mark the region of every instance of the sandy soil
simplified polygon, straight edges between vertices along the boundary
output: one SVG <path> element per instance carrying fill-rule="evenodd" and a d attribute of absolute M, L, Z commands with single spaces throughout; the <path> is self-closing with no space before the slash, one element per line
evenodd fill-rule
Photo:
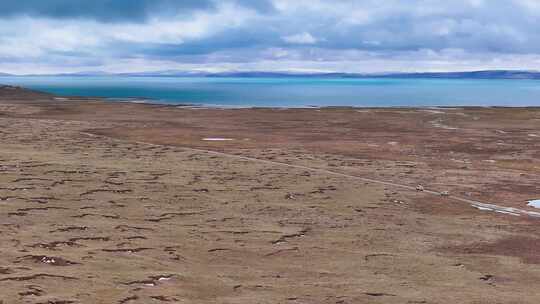
<path fill-rule="evenodd" d="M 59 100 L 52 96 L 24 91 L 10 95 L 0 88 L 0 303 L 417 303 L 537 303 L 540 298 L 540 219 L 479 210 L 453 196 L 532 211 L 525 201 L 540 198 L 540 109 L 469 108 L 465 109 L 208 109 L 113 103 L 77 99 Z M 431 192 L 414 190 L 418 183 Z M 451 197 L 436 194 L 448 190 Z M 233 139 L 208 141 L 204 138 Z"/>

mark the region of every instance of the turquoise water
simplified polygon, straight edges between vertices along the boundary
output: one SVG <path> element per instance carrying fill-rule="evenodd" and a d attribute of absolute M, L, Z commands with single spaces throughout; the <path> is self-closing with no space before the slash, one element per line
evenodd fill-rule
<path fill-rule="evenodd" d="M 162 77 L 25 77 L 0 77 L 0 84 L 17 85 L 61 95 L 104 97 L 114 99 L 143 99 L 149 102 L 172 104 L 191 104 L 209 106 L 242 107 L 298 107 L 321 106 L 356 106 L 360 107 L 385 106 L 540 106 L 540 80 L 477 80 L 455 79 L 350 79 L 306 78 L 228 78 L 188 77 L 184 78 Z"/>

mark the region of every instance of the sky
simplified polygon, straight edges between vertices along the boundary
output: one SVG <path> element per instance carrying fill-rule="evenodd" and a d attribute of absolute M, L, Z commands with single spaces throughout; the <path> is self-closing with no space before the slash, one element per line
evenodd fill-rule
<path fill-rule="evenodd" d="M 457 71 L 496 69 L 540 70 L 540 0 L 91 0 L 0 0 L 0 72 L 19 74 L 69 73 L 86 71 L 129 72 L 168 70 L 199 71 L 275 71 L 377 73 L 382 72 Z"/>

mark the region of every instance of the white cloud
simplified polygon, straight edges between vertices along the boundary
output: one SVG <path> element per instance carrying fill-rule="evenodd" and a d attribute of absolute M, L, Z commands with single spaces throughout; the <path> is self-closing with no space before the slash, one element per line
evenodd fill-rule
<path fill-rule="evenodd" d="M 516 3 L 525 7 L 530 10 L 531 10 L 535 13 L 540 13 L 540 1 L 536 0 L 515 0 Z"/>
<path fill-rule="evenodd" d="M 163 20 L 159 18 L 154 18 L 147 23 L 141 24 L 128 24 L 108 25 L 102 29 L 101 34 L 119 40 L 128 42 L 151 43 L 161 43 L 178 44 L 190 39 L 197 39 L 204 38 L 225 30 L 241 26 L 258 15 L 255 11 L 229 4 L 222 4 L 216 12 L 200 12 L 196 13 L 190 18 L 186 20 L 180 19 L 169 19 Z"/>
<path fill-rule="evenodd" d="M 246 9 L 230 4 L 223 4 L 216 11 L 200 12 L 196 13 L 188 18 L 182 17 L 162 19 L 156 17 L 145 23 L 102 23 L 91 20 L 57 20 L 53 19 L 24 17 L 8 19 L 0 19 L 0 57 L 35 57 L 45 55 L 49 52 L 94 52 L 100 49 L 114 47 L 114 43 L 167 44 L 180 44 L 188 40 L 205 38 L 225 30 L 241 26 L 257 15 L 253 10 Z"/>
<path fill-rule="evenodd" d="M 294 44 L 315 44 L 318 40 L 309 33 L 308 32 L 304 32 L 302 33 L 293 35 L 285 36 L 282 39 L 286 42 Z"/>
<path fill-rule="evenodd" d="M 20 16 L 0 18 L 0 72 L 17 72 L 34 69 L 44 71 L 109 70 L 153 70 L 162 68 L 271 69 L 314 69 L 368 71 L 409 70 L 506 68 L 539 69 L 540 35 L 537 30 L 540 26 L 540 0 L 412 0 L 408 1 L 396 0 L 271 0 L 275 6 L 275 11 L 256 10 L 241 5 L 247 1 L 216 1 L 217 6 L 183 15 L 177 15 L 149 12 L 148 18 L 107 23 L 99 19 L 54 18 Z"/>

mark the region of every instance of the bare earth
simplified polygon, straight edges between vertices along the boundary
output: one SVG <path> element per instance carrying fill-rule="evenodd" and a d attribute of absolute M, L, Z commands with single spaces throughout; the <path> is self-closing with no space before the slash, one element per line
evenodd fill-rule
<path fill-rule="evenodd" d="M 540 199 L 540 109 L 467 108 L 463 109 L 211 109 L 103 102 L 98 100 L 64 99 L 14 88 L 0 88 L 0 303 L 121 303 L 490 303 L 538 303 L 540 299 L 540 219 L 534 216 L 539 210 L 526 206 L 527 200 Z M 466 199 L 514 209 L 479 210 Z M 426 191 L 414 190 L 419 183 Z"/>

